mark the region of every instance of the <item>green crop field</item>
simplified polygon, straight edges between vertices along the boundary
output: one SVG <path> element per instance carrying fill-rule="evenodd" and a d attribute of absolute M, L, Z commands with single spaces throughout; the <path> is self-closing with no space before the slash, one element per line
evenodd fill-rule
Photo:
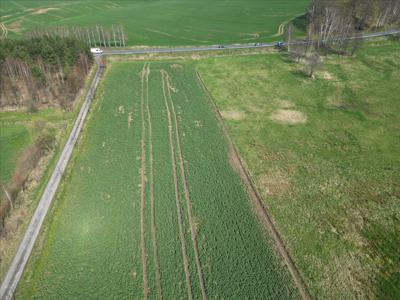
<path fill-rule="evenodd" d="M 400 299 L 399 269 L 400 265 L 400 121 L 400 43 L 384 40 L 367 43 L 354 57 L 326 56 L 314 79 L 307 78 L 302 73 L 300 65 L 293 63 L 284 55 L 277 53 L 255 56 L 217 58 L 200 61 L 198 68 L 222 113 L 235 142 L 275 219 L 295 262 L 316 299 Z"/>
<path fill-rule="evenodd" d="M 210 102 L 197 81 L 194 62 L 148 62 L 115 62 L 109 65 L 99 89 L 85 129 L 75 152 L 72 165 L 61 187 L 40 239 L 19 287 L 17 299 L 130 299 L 162 297 L 166 299 L 189 298 L 262 299 L 297 299 L 299 295 L 289 274 L 272 242 L 254 215 L 251 202 L 239 176 L 230 164 L 228 145 L 219 126 Z"/>
<path fill-rule="evenodd" d="M 282 34 L 283 25 L 289 20 L 304 13 L 310 1 L 306 0 L 235 0 L 231 1 L 213 0 L 183 0 L 171 1 L 115 0 L 111 1 L 99 0 L 72 1 L 16 0 L 0 0 L 0 23 L 4 24 L 9 37 L 18 37 L 35 28 L 49 28 L 59 26 L 77 26 L 88 27 L 98 24 L 106 27 L 115 24 L 123 24 L 128 37 L 128 45 L 165 46 L 234 43 L 247 43 L 279 39 Z"/>

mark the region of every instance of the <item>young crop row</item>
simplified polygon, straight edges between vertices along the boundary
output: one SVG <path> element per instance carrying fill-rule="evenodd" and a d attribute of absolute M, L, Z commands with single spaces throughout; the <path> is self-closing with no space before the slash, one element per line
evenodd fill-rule
<path fill-rule="evenodd" d="M 193 299 L 224 298 L 297 298 L 298 294 L 287 271 L 280 261 L 271 243 L 254 216 L 245 188 L 230 164 L 228 146 L 219 127 L 208 99 L 197 82 L 193 64 L 177 65 L 169 62 L 131 63 L 113 63 L 107 72 L 86 130 L 77 152 L 74 165 L 66 179 L 45 234 L 46 240 L 43 246 L 36 249 L 38 255 L 31 262 L 20 289 L 21 298 L 73 298 L 79 295 L 89 298 L 184 298 Z"/>
<path fill-rule="evenodd" d="M 262 297 L 266 295 L 277 298 L 297 297 L 297 293 L 293 287 L 291 280 L 277 258 L 272 246 L 256 221 L 251 210 L 247 195 L 238 175 L 234 172 L 229 162 L 228 149 L 209 102 L 197 82 L 193 67 L 164 63 L 152 63 L 151 68 L 147 65 L 143 70 L 151 78 L 146 80 L 150 87 L 150 106 L 151 121 L 145 130 L 157 128 L 163 132 L 147 144 L 147 148 L 153 149 L 154 167 L 163 162 L 163 172 L 167 174 L 169 183 L 165 185 L 165 178 L 154 178 L 150 181 L 161 190 L 169 189 L 170 197 L 164 197 L 164 194 L 155 194 L 155 218 L 154 224 L 157 229 L 157 247 L 162 254 L 165 240 L 158 230 L 164 226 L 158 219 L 166 212 L 159 208 L 160 203 L 168 202 L 171 208 L 175 199 L 173 227 L 168 228 L 168 235 L 179 236 L 179 242 L 175 239 L 175 250 L 180 254 L 175 257 L 181 276 L 179 287 L 180 294 L 189 298 L 228 297 Z M 160 269 L 151 264 L 156 278 L 159 271 L 160 285 L 155 282 L 153 292 L 159 294 L 158 287 L 162 289 L 161 294 L 176 296 L 176 291 L 172 293 L 168 281 L 170 274 L 163 268 L 171 259 L 160 254 Z M 162 98 L 158 96 L 161 84 Z M 165 150 L 159 152 L 160 146 Z"/>

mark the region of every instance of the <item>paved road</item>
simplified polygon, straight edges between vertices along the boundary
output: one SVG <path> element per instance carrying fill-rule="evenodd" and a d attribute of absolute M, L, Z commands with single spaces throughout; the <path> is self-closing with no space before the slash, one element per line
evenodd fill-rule
<path fill-rule="evenodd" d="M 87 95 L 79 113 L 69 137 L 59 158 L 59 159 L 42 196 L 21 243 L 3 282 L 1 283 L 0 292 L 0 300 L 7 300 L 12 299 L 14 292 L 21 277 L 25 266 L 28 260 L 48 210 L 50 206 L 67 165 L 83 125 L 91 104 L 93 97 L 101 76 L 103 72 L 103 68 L 100 64 L 100 59 L 95 57 L 99 67 L 93 80 Z"/>
<path fill-rule="evenodd" d="M 275 42 L 273 43 L 263 43 L 259 45 L 251 44 L 242 44 L 224 45 L 222 49 L 221 46 L 216 45 L 193 47 L 165 48 L 151 48 L 143 49 L 121 50 L 104 50 L 103 55 L 125 55 L 138 54 L 161 53 L 166 53 L 189 52 L 214 51 L 230 49 L 246 49 L 259 48 L 274 47 L 278 44 Z M 362 38 L 368 38 L 375 37 L 392 35 L 398 33 L 400 33 L 400 29 L 387 30 L 389 31 L 364 34 Z M 304 41 L 297 41 L 292 44 L 307 43 Z M 360 38 L 358 37 L 353 37 L 349 39 Z"/>

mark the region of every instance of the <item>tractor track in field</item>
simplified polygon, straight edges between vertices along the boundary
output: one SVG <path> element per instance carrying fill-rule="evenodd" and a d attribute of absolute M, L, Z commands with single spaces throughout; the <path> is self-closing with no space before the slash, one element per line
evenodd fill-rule
<path fill-rule="evenodd" d="M 157 228 L 155 220 L 155 210 L 154 187 L 154 178 L 153 155 L 152 132 L 152 127 L 150 110 L 149 99 L 149 87 L 148 80 L 150 73 L 150 62 L 147 66 L 146 81 L 146 105 L 148 125 L 149 156 L 150 168 L 149 167 L 150 183 L 150 195 L 151 217 L 151 224 L 153 251 L 153 260 L 155 268 L 156 284 L 158 299 L 162 299 L 161 277 L 160 270 L 158 251 L 157 239 L 156 234 Z"/>
<path fill-rule="evenodd" d="M 183 260 L 184 268 L 186 279 L 186 283 L 188 294 L 188 298 L 191 300 L 193 299 L 190 277 L 189 264 L 188 260 L 185 240 L 184 233 L 182 215 L 182 210 L 181 199 L 178 186 L 177 171 L 175 156 L 175 152 L 173 142 L 172 122 L 170 109 L 168 104 L 165 83 L 167 79 L 167 74 L 165 70 L 161 70 L 162 80 L 163 96 L 168 118 L 169 139 L 170 145 L 171 155 L 173 174 L 175 189 L 175 194 L 177 210 L 178 219 L 179 235 L 181 243 L 181 248 Z"/>
<path fill-rule="evenodd" d="M 145 240 L 145 235 L 146 231 L 144 218 L 145 216 L 145 190 L 147 178 L 146 177 L 146 151 L 145 138 L 146 138 L 145 123 L 144 102 L 145 80 L 148 87 L 148 76 L 146 66 L 146 62 L 141 72 L 141 111 L 142 125 L 141 148 L 141 167 L 140 171 L 141 177 L 141 204 L 140 211 L 141 251 L 141 256 L 143 272 L 143 285 L 144 299 L 148 299 L 148 281 L 147 258 L 147 254 Z"/>
<path fill-rule="evenodd" d="M 8 34 L 8 30 L 4 23 L 0 23 L 0 26 L 3 33 L 2 34 L 0 39 L 6 39 Z"/>
<path fill-rule="evenodd" d="M 287 23 L 287 21 L 286 21 L 281 24 L 280 25 L 278 29 L 278 32 L 273 36 L 279 36 L 283 35 L 285 27 Z"/>
<path fill-rule="evenodd" d="M 195 261 L 201 291 L 203 300 L 207 300 L 207 296 L 204 279 L 199 256 L 198 248 L 198 244 L 196 236 L 197 235 L 193 219 L 192 204 L 190 198 L 189 191 L 186 178 L 183 155 L 181 148 L 181 143 L 179 135 L 179 128 L 171 93 L 172 88 L 170 80 L 168 73 L 166 73 L 166 78 L 168 89 L 168 94 L 172 110 L 172 114 L 174 119 L 175 128 L 175 132 L 178 156 L 180 161 L 180 170 L 183 183 L 183 186 L 187 208 L 187 212 L 190 228 L 192 242 L 194 251 Z"/>
<path fill-rule="evenodd" d="M 217 119 L 230 148 L 230 157 L 235 170 L 238 172 L 243 182 L 246 187 L 251 200 L 251 204 L 256 215 L 262 225 L 270 234 L 278 251 L 287 267 L 295 285 L 299 292 L 303 300 L 311 300 L 312 297 L 308 290 L 308 289 L 295 265 L 273 220 L 268 208 L 257 190 L 256 186 L 253 181 L 244 164 L 235 145 L 230 137 L 228 129 L 224 123 L 222 115 L 217 106 L 210 92 L 205 85 L 199 73 L 196 71 L 196 76 L 199 84 L 207 96 L 215 113 Z"/>

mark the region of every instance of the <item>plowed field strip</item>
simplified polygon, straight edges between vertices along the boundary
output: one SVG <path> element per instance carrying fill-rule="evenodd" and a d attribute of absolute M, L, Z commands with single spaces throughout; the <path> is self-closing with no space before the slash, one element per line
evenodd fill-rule
<path fill-rule="evenodd" d="M 152 127 L 150 110 L 149 99 L 149 88 L 148 79 L 150 72 L 150 64 L 147 65 L 146 86 L 146 94 L 147 92 L 146 101 L 146 105 L 148 125 L 149 156 L 150 166 L 149 172 L 150 178 L 150 195 L 151 217 L 153 253 L 153 259 L 155 268 L 156 280 L 156 284 L 158 299 L 162 299 L 161 279 L 160 270 L 159 258 L 158 254 L 157 243 L 156 231 L 157 229 L 155 219 L 155 211 L 154 188 L 154 178 L 153 155 L 152 132 Z"/>
<path fill-rule="evenodd" d="M 145 206 L 145 197 L 146 175 L 146 148 L 145 141 L 146 135 L 144 105 L 145 81 L 148 90 L 148 76 L 146 67 L 146 63 L 141 72 L 141 111 L 142 125 L 141 148 L 141 168 L 140 172 L 141 176 L 141 204 L 140 213 L 141 235 L 141 256 L 143 271 L 143 285 L 144 299 L 148 299 L 148 279 L 147 260 L 147 256 L 145 240 L 145 233 L 146 231 L 144 218 Z"/>
<path fill-rule="evenodd" d="M 187 212 L 190 228 L 192 242 L 194 250 L 195 260 L 196 267 L 202 295 L 202 299 L 207 299 L 206 290 L 199 255 L 198 248 L 198 244 L 196 236 L 196 231 L 193 219 L 192 205 L 187 184 L 183 157 L 181 149 L 181 144 L 179 132 L 179 128 L 174 105 L 172 98 L 171 92 L 172 88 L 169 75 L 166 72 L 166 79 L 168 87 L 168 94 L 172 110 L 172 114 L 174 119 L 174 123 L 176 140 L 178 156 L 180 161 L 180 169 L 183 185 L 187 207 Z"/>
<path fill-rule="evenodd" d="M 185 274 L 186 278 L 186 283 L 188 294 L 188 298 L 193 300 L 190 278 L 189 266 L 183 227 L 182 212 L 181 200 L 179 192 L 177 175 L 176 168 L 175 152 L 173 143 L 172 124 L 171 114 L 168 103 L 167 99 L 166 86 L 167 76 L 165 71 L 161 69 L 162 79 L 163 96 L 168 118 L 169 140 L 171 153 L 172 167 L 173 175 L 175 186 L 175 190 L 177 211 L 178 219 L 179 233 L 181 244 L 181 248 L 184 267 Z"/>

